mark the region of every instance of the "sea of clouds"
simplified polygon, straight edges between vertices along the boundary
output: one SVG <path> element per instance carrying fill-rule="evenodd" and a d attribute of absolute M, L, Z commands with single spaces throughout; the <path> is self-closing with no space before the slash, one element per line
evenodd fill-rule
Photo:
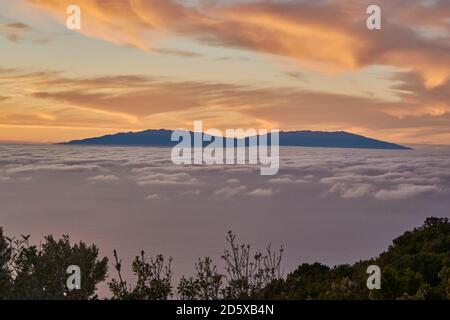
<path fill-rule="evenodd" d="M 419 147 L 410 151 L 297 148 L 281 148 L 280 173 L 275 176 L 260 176 L 258 166 L 243 165 L 217 166 L 174 166 L 170 160 L 170 149 L 115 147 L 83 147 L 40 145 L 0 145 L 0 224 L 8 235 L 31 234 L 37 243 L 45 234 L 69 234 L 74 239 L 98 244 L 102 254 L 110 256 L 115 247 L 126 264 L 143 249 L 151 255 L 159 253 L 174 257 L 174 267 L 177 274 L 193 272 L 193 265 L 197 257 L 212 256 L 219 265 L 227 230 L 234 230 L 240 240 L 250 243 L 257 249 L 263 249 L 268 243 L 285 248 L 285 271 L 291 270 L 303 262 L 318 261 L 332 265 L 371 257 L 386 249 L 393 239 L 407 230 L 420 225 L 427 216 L 450 217 L 450 147 Z"/>

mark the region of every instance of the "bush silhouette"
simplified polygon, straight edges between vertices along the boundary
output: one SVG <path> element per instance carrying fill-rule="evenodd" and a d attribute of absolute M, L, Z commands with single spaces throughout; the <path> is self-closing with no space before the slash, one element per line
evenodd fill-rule
<path fill-rule="evenodd" d="M 283 248 L 274 253 L 269 245 L 264 252 L 254 252 L 249 244 L 239 244 L 231 231 L 226 236 L 227 246 L 222 256 L 224 274 L 219 272 L 211 257 L 199 259 L 195 265 L 195 275 L 183 276 L 176 287 L 172 284 L 172 258 L 166 259 L 162 254 L 149 259 L 143 251 L 132 262 L 132 271 L 136 278 L 133 285 L 122 277 L 122 263 L 115 250 L 113 264 L 118 278 L 108 282 L 113 300 L 162 300 L 169 299 L 198 300 L 241 299 L 450 299 L 450 224 L 448 218 L 427 218 L 423 225 L 396 238 L 386 252 L 381 253 L 378 257 L 346 265 L 331 267 L 319 263 L 302 264 L 295 270 L 284 277 L 281 271 Z M 71 244 L 68 235 L 57 240 L 48 235 L 40 246 L 30 245 L 28 236 L 7 238 L 0 227 L 0 299 L 97 299 L 97 286 L 106 279 L 108 259 L 98 257 L 97 246 L 83 243 Z M 382 290 L 369 290 L 366 285 L 368 275 L 366 271 L 369 265 L 378 265 L 382 271 Z M 78 265 L 82 273 L 80 289 L 70 291 L 66 286 L 68 265 Z"/>

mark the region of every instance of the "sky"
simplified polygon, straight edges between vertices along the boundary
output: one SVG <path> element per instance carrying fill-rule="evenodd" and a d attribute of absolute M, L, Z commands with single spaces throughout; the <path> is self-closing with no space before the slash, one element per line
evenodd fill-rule
<path fill-rule="evenodd" d="M 121 0 L 0 0 L 0 141 L 58 142 L 118 132 L 151 129 L 192 129 L 194 120 L 202 120 L 205 127 L 222 129 L 237 128 L 338 131 L 342 130 L 399 143 L 449 144 L 450 139 L 450 2 L 446 0 L 377 0 L 382 13 L 381 30 L 370 30 L 366 27 L 367 7 L 373 2 L 364 0 L 272 1 L 240 0 L 227 1 Z M 74 4 L 81 8 L 81 30 L 70 30 L 66 27 L 67 7 Z"/>

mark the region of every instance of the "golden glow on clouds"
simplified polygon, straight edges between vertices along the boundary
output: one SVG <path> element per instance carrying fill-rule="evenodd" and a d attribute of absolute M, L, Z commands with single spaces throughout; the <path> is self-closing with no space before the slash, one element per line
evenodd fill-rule
<path fill-rule="evenodd" d="M 240 11 L 229 11 L 225 16 L 232 24 L 236 23 L 245 26 L 246 30 L 253 30 L 254 33 L 249 32 L 247 35 L 247 40 L 255 45 L 255 49 L 264 52 L 271 52 L 275 46 L 280 54 L 294 58 L 304 65 L 310 65 L 319 70 L 329 72 L 356 68 L 355 52 L 359 50 L 358 45 L 358 39 L 349 34 L 329 29 L 321 25 L 301 24 L 295 21 L 289 21 L 284 17 L 271 14 L 267 12 L 242 14 Z M 276 34 L 272 39 L 266 39 L 262 34 Z"/>
<path fill-rule="evenodd" d="M 167 37 L 184 37 L 202 45 L 225 51 L 231 49 L 259 53 L 292 61 L 305 70 L 318 72 L 325 79 L 329 76 L 345 78 L 351 72 L 362 73 L 370 67 L 381 65 L 389 67 L 398 78 L 386 94 L 373 96 L 356 82 L 351 93 L 339 94 L 329 88 L 304 89 L 313 76 L 286 71 L 286 65 L 280 68 L 280 77 L 291 78 L 288 87 L 285 82 L 277 86 L 274 78 L 268 86 L 251 83 L 231 83 L 220 79 L 220 68 L 216 72 L 218 80 L 214 82 L 179 78 L 164 79 L 157 76 L 121 74 L 102 76 L 94 70 L 82 77 L 69 75 L 64 71 L 39 70 L 37 65 L 32 70 L 8 68 L 7 61 L 0 64 L 0 126 L 0 139 L 12 136 L 16 126 L 26 126 L 31 139 L 47 139 L 50 128 L 58 128 L 53 140 L 64 140 L 63 128 L 73 128 L 72 133 L 83 131 L 87 136 L 91 127 L 113 132 L 118 128 L 133 130 L 164 127 L 168 128 L 189 127 L 194 119 L 203 119 L 208 126 L 227 127 L 278 127 L 285 129 L 351 130 L 358 133 L 369 133 L 373 137 L 391 140 L 391 136 L 401 138 L 400 142 L 442 142 L 450 128 L 450 29 L 448 21 L 450 6 L 449 1 L 437 1 L 432 5 L 416 0 L 381 0 L 383 23 L 381 31 L 370 31 L 365 28 L 365 1 L 258 1 L 228 4 L 224 0 L 201 6 L 189 6 L 169 0 L 77 0 L 82 12 L 82 34 L 115 44 L 163 54 L 175 53 L 189 65 L 189 59 L 209 60 L 208 51 L 198 54 L 185 47 L 162 50 L 159 45 Z M 63 26 L 67 17 L 66 8 L 73 0 L 21 0 L 18 9 L 31 14 L 30 4 L 42 13 L 56 17 Z M 3 37 L 19 45 L 31 28 L 22 22 L 3 23 Z M 236 78 L 247 76 L 236 69 Z M 33 129 L 39 127 L 42 137 Z M 182 63 L 172 67 L 183 69 Z M 10 126 L 9 133 L 5 134 L 6 126 Z M 396 99 L 385 99 L 394 94 Z M 24 67 L 30 65 L 23 60 Z"/>
<path fill-rule="evenodd" d="M 376 34 L 364 28 L 366 16 L 364 0 L 357 5 L 351 3 L 347 9 L 342 1 L 330 1 L 326 4 L 314 1 L 296 2 L 259 2 L 247 4 L 205 6 L 201 8 L 186 7 L 171 0 L 117 0 L 106 3 L 98 0 L 81 0 L 77 3 L 82 9 L 85 23 L 81 31 L 86 34 L 119 44 L 130 45 L 147 50 L 152 50 L 157 34 L 169 33 L 191 37 L 207 43 L 238 47 L 262 52 L 287 56 L 295 59 L 302 64 L 323 72 L 342 71 L 372 64 L 384 64 L 414 69 L 422 74 L 428 87 L 440 85 L 450 77 L 449 39 L 435 41 L 425 39 L 412 31 L 410 26 L 415 26 L 419 21 L 417 16 L 402 16 L 406 21 L 401 25 L 395 23 L 397 14 L 407 9 L 403 6 L 397 7 L 387 1 L 381 1 L 380 5 L 386 7 L 384 14 L 388 13 L 394 18 L 384 21 L 383 30 Z M 66 19 L 65 8 L 71 4 L 71 0 L 28 0 L 32 3 L 52 13 L 62 21 Z M 443 22 L 442 11 L 448 10 L 448 4 L 442 2 L 432 11 L 423 6 L 416 5 L 411 10 L 428 9 L 426 16 L 429 25 Z M 433 15 L 437 17 L 436 21 L 430 20 Z"/>

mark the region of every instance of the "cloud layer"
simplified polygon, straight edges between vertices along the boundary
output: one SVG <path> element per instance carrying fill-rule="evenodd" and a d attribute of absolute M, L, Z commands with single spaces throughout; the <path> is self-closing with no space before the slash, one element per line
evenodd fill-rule
<path fill-rule="evenodd" d="M 450 6 L 447 0 L 428 2 L 417 0 L 392 0 L 378 1 L 383 13 L 382 31 L 374 32 L 366 29 L 367 5 L 364 1 L 341 2 L 336 0 L 314 1 L 258 1 L 225 3 L 220 1 L 202 6 L 187 6 L 171 0 L 130 0 L 109 2 L 107 7 L 101 0 L 84 0 L 78 2 L 84 17 L 83 33 L 122 45 L 129 45 L 146 50 L 151 50 L 156 47 L 155 43 L 160 36 L 166 34 L 186 36 L 211 45 L 239 48 L 293 58 L 306 67 L 324 72 L 336 72 L 355 69 L 378 64 L 412 69 L 421 75 L 427 87 L 434 87 L 446 81 L 450 74 L 447 67 L 450 63 L 449 49 L 450 45 L 449 24 Z M 51 13 L 65 22 L 65 9 L 71 4 L 70 0 L 28 0 L 33 4 Z"/>
<path fill-rule="evenodd" d="M 217 83 L 205 81 L 183 81 L 154 76 L 128 75 L 85 77 L 70 77 L 61 72 L 51 71 L 29 71 L 17 69 L 0 69 L 0 83 L 12 96 L 0 97 L 0 125 L 17 125 L 69 127 L 104 127 L 111 131 L 135 130 L 153 128 L 191 128 L 193 120 L 202 119 L 207 127 L 214 127 L 222 129 L 233 127 L 280 128 L 290 130 L 306 129 L 327 130 L 345 130 L 394 142 L 425 140 L 443 143 L 450 135 L 449 129 L 450 121 L 450 81 L 429 90 L 417 74 L 408 72 L 396 73 L 394 89 L 399 101 L 388 101 L 367 97 L 306 90 L 301 88 L 285 87 L 278 88 L 246 84 Z"/>
<path fill-rule="evenodd" d="M 450 196 L 450 149 L 434 147 L 405 151 L 313 149 L 303 148 L 282 148 L 280 173 L 273 177 L 261 177 L 257 166 L 175 166 L 169 161 L 170 149 L 138 148 L 78 147 L 37 145 L 0 145 L 0 219 L 8 235 L 31 234 L 37 239 L 44 234 L 71 234 L 72 238 L 97 243 L 105 255 L 110 255 L 114 248 L 118 249 L 125 262 L 131 261 L 136 253 L 143 248 L 150 254 L 162 253 L 175 257 L 178 273 L 190 273 L 197 257 L 210 256 L 217 260 L 222 252 L 224 236 L 229 229 L 235 231 L 241 239 L 262 248 L 270 241 L 274 246 L 283 245 L 286 249 L 286 271 L 305 261 L 320 261 L 331 264 L 352 262 L 362 258 L 368 258 L 386 248 L 392 238 L 405 230 L 418 225 L 428 216 L 449 216 Z"/>

